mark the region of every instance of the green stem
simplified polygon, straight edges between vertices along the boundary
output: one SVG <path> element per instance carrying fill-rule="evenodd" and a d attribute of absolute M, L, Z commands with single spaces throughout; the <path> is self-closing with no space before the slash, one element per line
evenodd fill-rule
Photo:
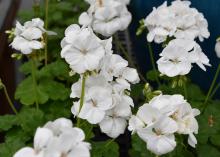
<path fill-rule="evenodd" d="M 120 49 L 128 61 L 129 62 L 129 66 L 130 64 L 133 68 L 137 69 L 137 68 L 134 63 L 131 56 L 129 54 L 125 49 L 121 43 L 118 37 L 117 36 L 117 35 L 114 36 L 114 40 L 116 45 L 119 49 L 119 51 Z M 147 82 L 147 81 L 143 75 L 139 72 L 138 73 L 142 81 Z"/>
<path fill-rule="evenodd" d="M 79 113 L 78 111 L 79 114 L 82 108 L 84 103 L 85 89 L 86 78 L 86 74 L 84 72 L 82 80 L 81 92 L 80 103 Z M 77 121 L 77 127 L 80 127 L 80 118 L 78 118 Z"/>
<path fill-rule="evenodd" d="M 210 98 L 214 98 L 213 97 L 216 93 L 220 87 L 220 82 L 214 89 L 211 95 L 210 94 Z"/>
<path fill-rule="evenodd" d="M 32 77 L 34 90 L 35 96 L 35 100 L 37 111 L 39 108 L 38 97 L 37 94 L 38 96 L 37 92 L 37 88 L 36 75 L 35 70 L 36 68 L 35 59 L 33 56 L 32 61 Z"/>
<path fill-rule="evenodd" d="M 112 142 L 114 142 L 115 139 L 111 139 L 108 143 L 105 144 L 104 148 L 108 147 Z"/>
<path fill-rule="evenodd" d="M 160 86 L 160 82 L 157 74 L 156 73 L 157 71 L 155 62 L 152 48 L 151 43 L 148 42 L 148 48 L 150 56 L 151 63 L 154 71 L 156 75 L 156 80 L 158 85 Z"/>
<path fill-rule="evenodd" d="M 207 95 L 204 103 L 205 107 L 204 105 L 204 109 L 208 106 L 206 105 L 213 90 L 215 84 L 219 75 L 220 71 L 220 64 L 219 64 L 216 72 L 214 78 L 210 87 Z"/>
<path fill-rule="evenodd" d="M 45 0 L 45 28 L 47 31 L 48 27 L 48 16 L 49 4 L 49 0 Z M 48 61 L 48 45 L 47 47 L 48 41 L 48 37 L 47 33 L 45 33 L 44 38 L 45 46 L 44 51 L 45 49 L 45 65 L 47 65 Z"/>
<path fill-rule="evenodd" d="M 7 89 L 5 85 L 3 85 L 3 89 L 7 100 L 11 108 L 15 114 L 18 114 L 18 112 L 14 106 L 11 100 L 7 91 Z"/>
<path fill-rule="evenodd" d="M 39 17 L 40 9 L 40 5 L 38 1 L 36 0 L 34 0 L 33 11 L 34 9 L 34 17 Z"/>
<path fill-rule="evenodd" d="M 188 97 L 187 88 L 186 86 L 186 83 L 183 84 L 185 99 L 189 98 Z"/>

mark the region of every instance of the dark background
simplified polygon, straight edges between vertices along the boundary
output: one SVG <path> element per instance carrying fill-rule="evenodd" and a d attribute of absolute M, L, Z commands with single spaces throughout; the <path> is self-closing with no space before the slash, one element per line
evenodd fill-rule
<path fill-rule="evenodd" d="M 216 41 L 216 38 L 220 36 L 220 0 L 191 0 L 192 3 L 191 6 L 197 8 L 199 12 L 203 13 L 209 24 L 210 38 L 203 41 L 205 42 L 198 42 L 201 46 L 206 55 L 209 57 L 212 67 L 207 67 L 207 72 L 205 72 L 196 65 L 192 69 L 190 73 L 193 82 L 198 84 L 203 90 L 207 91 L 211 83 L 215 73 L 217 67 L 220 62 L 220 59 L 216 57 L 216 54 L 214 50 L 215 45 Z M 134 48 L 137 61 L 140 66 L 141 71 L 144 73 L 147 71 L 152 69 L 150 62 L 150 58 L 148 53 L 147 46 L 146 33 L 138 38 L 135 34 L 139 24 L 138 21 L 145 17 L 152 11 L 153 7 L 157 7 L 162 4 L 166 0 L 131 0 L 131 4 L 130 9 L 133 15 L 133 20 L 130 29 L 132 40 L 133 45 L 134 43 Z M 159 54 L 162 50 L 160 45 L 153 44 L 155 57 L 158 60 Z M 215 96 L 220 97 L 219 90 Z M 168 5 L 173 1 L 168 0 Z M 218 82 L 220 81 L 219 77 Z"/>

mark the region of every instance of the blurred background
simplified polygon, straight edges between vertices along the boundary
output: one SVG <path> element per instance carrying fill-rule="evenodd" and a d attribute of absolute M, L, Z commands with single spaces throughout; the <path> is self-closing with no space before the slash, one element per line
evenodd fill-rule
<path fill-rule="evenodd" d="M 9 48 L 5 31 L 11 29 L 15 22 L 18 16 L 18 12 L 32 10 L 32 5 L 38 0 L 0 0 L 0 76 L 5 84 L 11 97 L 13 98 L 14 93 L 16 85 L 22 78 L 18 71 L 19 62 L 15 62 L 10 57 L 13 51 Z M 211 33 L 210 38 L 201 43 L 199 43 L 204 51 L 208 56 L 213 67 L 208 67 L 206 72 L 203 71 L 196 66 L 195 66 L 190 74 L 193 82 L 198 84 L 204 91 L 207 91 L 210 85 L 215 73 L 217 67 L 220 61 L 216 56 L 214 49 L 216 39 L 220 34 L 220 0 L 191 0 L 192 4 L 191 6 L 196 8 L 203 13 L 209 24 L 209 29 Z M 165 0 L 131 0 L 131 3 L 129 7 L 133 15 L 133 20 L 131 25 L 129 29 L 131 41 L 132 51 L 141 72 L 145 75 L 147 71 L 152 69 L 150 62 L 150 58 L 148 53 L 146 39 L 146 33 L 138 37 L 135 34 L 139 24 L 139 20 L 146 17 L 152 10 L 152 8 L 161 5 Z M 0 114 L 10 113 L 11 111 L 7 104 L 7 102 L 2 92 L 0 92 Z M 159 54 L 162 50 L 161 46 L 154 44 L 154 49 L 155 57 L 157 60 Z M 60 13 L 55 16 L 55 12 L 53 18 L 60 18 Z M 63 2 L 72 1 L 77 1 L 75 0 L 62 0 Z M 218 91 L 216 95 L 220 97 L 220 93 Z M 172 0 L 168 0 L 169 4 Z M 70 21 L 70 23 L 74 23 L 74 21 Z"/>

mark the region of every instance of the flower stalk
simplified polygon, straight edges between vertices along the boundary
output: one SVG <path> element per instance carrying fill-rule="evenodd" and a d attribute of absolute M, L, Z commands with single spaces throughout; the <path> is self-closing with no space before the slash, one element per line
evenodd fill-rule
<path fill-rule="evenodd" d="M 220 64 L 219 64 L 215 74 L 214 78 L 210 87 L 207 95 L 204 103 L 205 107 L 204 105 L 204 110 L 207 106 L 207 103 L 210 97 L 210 95 L 211 95 L 213 90 L 218 77 L 220 72 Z"/>
<path fill-rule="evenodd" d="M 156 81 L 158 85 L 159 86 L 160 86 L 160 82 L 157 74 L 156 73 L 157 71 L 154 58 L 152 47 L 150 43 L 148 41 L 148 48 L 150 56 L 151 63 L 154 71 L 156 75 Z"/>
<path fill-rule="evenodd" d="M 2 82 L 0 78 L 0 90 L 2 88 L 6 97 L 7 100 L 11 108 L 15 114 L 18 114 L 18 112 L 14 106 L 11 99 L 10 98 L 6 87 Z"/>
<path fill-rule="evenodd" d="M 46 32 L 44 35 L 45 48 L 44 46 L 45 60 L 45 65 L 47 65 L 48 61 L 48 45 L 47 47 L 48 41 L 48 36 Z M 47 31 L 48 27 L 48 18 L 49 4 L 49 0 L 45 0 L 45 22 L 44 20 L 45 24 L 45 28 Z"/>
<path fill-rule="evenodd" d="M 79 114 L 82 108 L 84 103 L 85 91 L 86 76 L 86 73 L 83 74 L 82 83 L 81 90 L 80 103 Z M 81 126 L 80 125 L 80 118 L 78 118 L 77 121 L 77 127 Z"/>
<path fill-rule="evenodd" d="M 32 74 L 31 72 L 32 76 L 33 85 L 35 96 L 34 94 L 35 98 L 35 100 L 37 111 L 39 108 L 39 104 L 38 99 L 37 88 L 36 73 L 36 67 L 35 58 L 33 55 L 32 59 L 31 64 L 32 62 Z"/>

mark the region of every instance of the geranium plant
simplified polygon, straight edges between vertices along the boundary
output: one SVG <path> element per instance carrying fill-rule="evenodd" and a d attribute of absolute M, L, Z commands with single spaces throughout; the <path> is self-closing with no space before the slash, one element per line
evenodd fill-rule
<path fill-rule="evenodd" d="M 145 19 L 141 20 L 137 35 L 147 33 L 146 42 L 148 46 L 153 69 L 147 73 L 146 78 L 138 71 L 132 59 L 117 37 L 117 32 L 127 29 L 132 19 L 132 15 L 128 10 L 129 0 L 77 0 L 73 2 L 67 1 L 45 0 L 45 6 L 40 6 L 38 1 L 33 8 L 33 13 L 21 14 L 21 18 L 25 19 L 24 23 L 16 21 L 16 27 L 6 32 L 9 34 L 10 46 L 16 51 L 11 58 L 26 60 L 19 69 L 26 77 L 18 86 L 15 94 L 15 101 L 11 100 L 4 84 L 0 79 L 0 88 L 5 94 L 15 115 L 6 115 L 0 116 L 0 131 L 5 134 L 5 142 L 0 145 L 0 156 L 9 157 L 111 157 L 119 157 L 121 148 L 117 139 L 129 130 L 129 135 L 122 138 L 131 138 L 129 145 L 130 148 L 126 150 L 131 157 L 158 156 L 180 157 L 185 156 L 199 157 L 212 156 L 220 156 L 219 146 L 220 132 L 219 100 L 214 100 L 215 95 L 220 86 L 217 81 L 220 70 L 219 65 L 207 95 L 196 85 L 191 82 L 188 74 L 196 63 L 204 71 L 211 66 L 209 59 L 203 51 L 196 39 L 202 42 L 209 37 L 208 23 L 202 13 L 190 6 L 190 1 L 175 0 L 169 6 L 166 1 L 160 6 L 154 9 Z M 155 62 L 151 42 L 155 42 L 163 47 L 159 60 Z M 217 39 L 215 50 L 218 57 L 220 52 L 219 39 Z M 14 101 L 20 104 L 19 111 L 14 105 Z M 115 52 L 115 46 L 121 53 Z M 125 58 L 119 55 L 124 54 Z"/>

